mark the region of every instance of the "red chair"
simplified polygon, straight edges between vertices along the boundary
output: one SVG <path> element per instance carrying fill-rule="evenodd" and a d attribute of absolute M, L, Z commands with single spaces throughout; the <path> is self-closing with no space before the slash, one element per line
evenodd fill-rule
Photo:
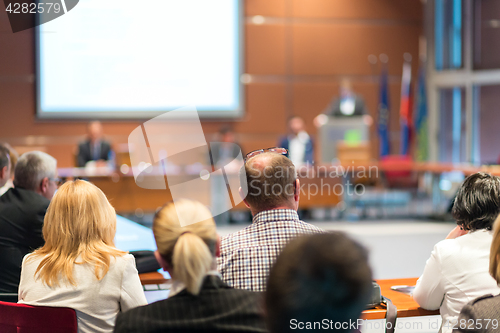
<path fill-rule="evenodd" d="M 416 173 L 412 171 L 413 162 L 411 157 L 403 155 L 391 155 L 387 156 L 381 157 L 379 164 L 382 171 L 382 175 L 384 176 L 387 187 L 393 189 L 409 189 L 407 188 L 416 189 L 418 186 L 418 178 Z"/>
<path fill-rule="evenodd" d="M 55 307 L 35 306 L 5 302 L 0 302 L 0 332 L 5 333 L 77 333 L 77 319 L 75 310 L 70 308 Z"/>

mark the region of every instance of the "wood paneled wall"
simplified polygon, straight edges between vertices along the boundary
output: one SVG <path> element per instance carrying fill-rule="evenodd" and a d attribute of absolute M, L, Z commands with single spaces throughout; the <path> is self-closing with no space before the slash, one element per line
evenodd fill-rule
<path fill-rule="evenodd" d="M 370 66 L 367 55 L 386 53 L 389 57 L 389 71 L 390 77 L 392 149 L 397 152 L 399 145 L 399 106 L 400 80 L 404 52 L 412 53 L 413 59 L 418 59 L 418 41 L 423 29 L 422 23 L 423 7 L 419 0 L 244 0 L 245 12 L 245 72 L 250 80 L 246 85 L 246 115 L 237 121 L 203 121 L 203 126 L 208 139 L 222 124 L 233 124 L 244 150 L 251 150 L 275 145 L 279 136 L 286 132 L 286 119 L 292 115 L 301 115 L 306 121 L 308 131 L 313 135 L 317 135 L 312 121 L 338 92 L 340 81 L 344 78 L 351 79 L 354 91 L 364 97 L 370 114 L 376 119 L 376 110 L 378 102 L 378 67 Z M 35 112 L 34 62 L 34 38 L 32 30 L 12 34 L 5 11 L 0 9 L 0 141 L 7 141 L 16 146 L 41 147 L 58 159 L 60 167 L 73 166 L 73 154 L 76 144 L 84 136 L 86 123 L 82 121 L 36 121 Z M 105 132 L 115 144 L 125 143 L 130 132 L 142 122 L 139 121 L 103 122 Z M 378 145 L 376 129 L 372 127 L 372 150 L 376 154 Z M 418 64 L 415 60 L 412 67 L 416 74 Z"/>

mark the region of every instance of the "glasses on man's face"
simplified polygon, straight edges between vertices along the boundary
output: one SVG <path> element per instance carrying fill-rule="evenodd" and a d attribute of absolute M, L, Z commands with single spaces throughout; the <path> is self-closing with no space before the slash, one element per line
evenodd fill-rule
<path fill-rule="evenodd" d="M 275 153 L 287 156 L 288 154 L 288 150 L 284 148 L 276 147 L 272 147 L 270 148 L 255 150 L 246 154 L 245 158 L 245 162 L 249 159 L 262 153 L 267 152 Z"/>
<path fill-rule="evenodd" d="M 62 185 L 64 182 L 61 178 L 57 178 L 57 177 L 55 178 L 48 178 L 49 180 L 54 182 L 58 187 Z"/>

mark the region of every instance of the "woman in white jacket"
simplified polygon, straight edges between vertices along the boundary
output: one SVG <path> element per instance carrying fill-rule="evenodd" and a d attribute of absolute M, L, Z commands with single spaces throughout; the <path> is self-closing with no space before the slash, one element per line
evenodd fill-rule
<path fill-rule="evenodd" d="M 500 178 L 484 173 L 477 173 L 468 177 L 464 182 L 457 193 L 452 212 L 458 226 L 450 232 L 446 239 L 436 244 L 427 262 L 423 273 L 417 282 L 413 297 L 421 307 L 430 310 L 440 309 L 442 324 L 440 332 L 445 333 L 451 332 L 456 325 L 458 316 L 463 306 L 472 300 L 482 295 L 490 293 L 497 294 L 500 290 L 496 282 L 489 273 L 489 258 L 492 239 L 492 225 L 500 210 Z"/>
<path fill-rule="evenodd" d="M 43 233 L 45 245 L 33 253 L 26 256 L 23 260 L 19 290 L 19 303 L 35 305 L 72 308 L 76 310 L 79 333 L 88 332 L 112 332 L 118 313 L 147 303 L 140 281 L 133 256 L 114 247 L 113 241 L 116 229 L 116 214 L 103 192 L 91 183 L 81 180 L 67 182 L 61 186 L 50 203 L 44 220 Z"/>

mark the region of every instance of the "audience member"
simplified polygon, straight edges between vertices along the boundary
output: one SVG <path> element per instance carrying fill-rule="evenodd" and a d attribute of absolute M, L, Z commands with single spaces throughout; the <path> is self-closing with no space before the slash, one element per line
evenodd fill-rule
<path fill-rule="evenodd" d="M 102 124 L 98 121 L 94 121 L 88 124 L 87 132 L 87 139 L 83 142 L 79 144 L 78 156 L 77 157 L 78 166 L 83 167 L 90 161 L 95 161 L 102 165 L 106 161 L 110 159 L 111 147 L 110 143 L 103 139 L 103 133 Z"/>
<path fill-rule="evenodd" d="M 45 218 L 43 229 L 45 245 L 23 259 L 19 292 L 19 303 L 42 306 L 67 307 L 75 309 L 77 313 L 79 332 L 112 332 L 118 313 L 147 303 L 135 265 L 133 256 L 115 248 L 113 242 L 116 229 L 116 214 L 103 192 L 91 183 L 81 180 L 67 182 L 61 186 L 49 206 Z"/>
<path fill-rule="evenodd" d="M 10 188 L 14 187 L 13 183 L 14 177 L 15 172 L 14 172 L 17 161 L 19 157 L 19 155 L 16 150 L 11 147 L 8 143 L 4 143 L 3 145 L 9 150 L 10 164 L 10 177 L 2 187 L 1 185 L 0 187 L 0 196 L 6 192 Z M 0 180 L 0 186 L 1 182 Z"/>
<path fill-rule="evenodd" d="M 42 233 L 43 220 L 50 201 L 58 186 L 57 171 L 56 167 L 57 161 L 51 156 L 42 152 L 34 151 L 23 154 L 19 159 L 15 169 L 14 188 L 10 189 L 0 197 L 0 268 L 0 292 L 17 294 L 23 257 L 44 244 Z"/>
<path fill-rule="evenodd" d="M 264 291 L 269 270 L 284 246 L 292 239 L 301 234 L 319 233 L 323 231 L 312 225 L 299 220 L 297 212 L 299 202 L 300 186 L 293 163 L 284 154 L 288 153 L 284 148 L 273 148 L 269 151 L 259 150 L 247 154 L 247 160 L 240 173 L 241 182 L 240 193 L 244 199 L 245 205 L 250 208 L 253 218 L 252 224 L 242 230 L 223 237 L 221 241 L 221 255 L 218 259 L 218 266 L 224 281 L 235 288 L 247 289 L 255 291 Z M 248 193 L 245 198 L 243 188 L 248 189 Z"/>
<path fill-rule="evenodd" d="M 341 232 L 330 232 L 321 234 L 302 236 L 290 242 L 283 250 L 270 272 L 265 299 L 267 323 L 271 333 L 302 331 L 334 330 L 338 332 L 350 332 L 361 328 L 358 319 L 370 298 L 372 290 L 371 270 L 369 266 L 367 252 L 364 248 Z"/>
<path fill-rule="evenodd" d="M 293 164 L 298 168 L 305 164 L 312 165 L 314 158 L 314 150 L 313 141 L 305 130 L 304 119 L 298 116 L 294 116 L 288 120 L 289 135 L 281 138 L 277 146 L 287 149 L 289 153 L 289 157 Z"/>
<path fill-rule="evenodd" d="M 4 186 L 7 182 L 9 180 L 11 172 L 10 153 L 8 149 L 5 145 L 1 144 L 0 145 L 0 188 Z"/>
<path fill-rule="evenodd" d="M 496 282 L 488 273 L 490 250 L 492 242 L 492 225 L 500 210 L 500 178 L 484 173 L 477 173 L 468 177 L 458 190 L 452 212 L 452 216 L 456 219 L 457 227 L 450 233 L 446 239 L 436 244 L 430 258 L 427 262 L 423 273 L 417 282 L 413 297 L 421 307 L 431 310 L 440 309 L 442 320 L 441 332 L 446 333 L 451 331 L 463 306 L 471 300 L 487 293 L 497 294 L 500 290 Z"/>
<path fill-rule="evenodd" d="M 158 250 L 155 252 L 160 265 L 171 274 L 173 282 L 168 299 L 131 310 L 118 316 L 115 329 L 115 333 L 128 332 L 266 332 L 262 312 L 261 294 L 243 290 L 233 289 L 222 281 L 216 269 L 215 257 L 219 252 L 219 244 L 215 224 L 208 209 L 200 203 L 187 200 L 180 200 L 175 203 L 169 203 L 156 214 L 153 224 L 153 230 Z M 180 219 L 191 224 L 181 228 Z"/>
<path fill-rule="evenodd" d="M 470 302 L 463 307 L 459 316 L 458 321 L 454 326 L 453 333 L 497 333 L 500 329 L 500 295 L 496 292 L 495 295 L 489 294 L 479 297 Z M 496 280 L 497 284 L 500 284 L 500 215 L 494 223 L 494 231 L 489 260 L 490 260 L 489 271 L 492 277 Z"/>

